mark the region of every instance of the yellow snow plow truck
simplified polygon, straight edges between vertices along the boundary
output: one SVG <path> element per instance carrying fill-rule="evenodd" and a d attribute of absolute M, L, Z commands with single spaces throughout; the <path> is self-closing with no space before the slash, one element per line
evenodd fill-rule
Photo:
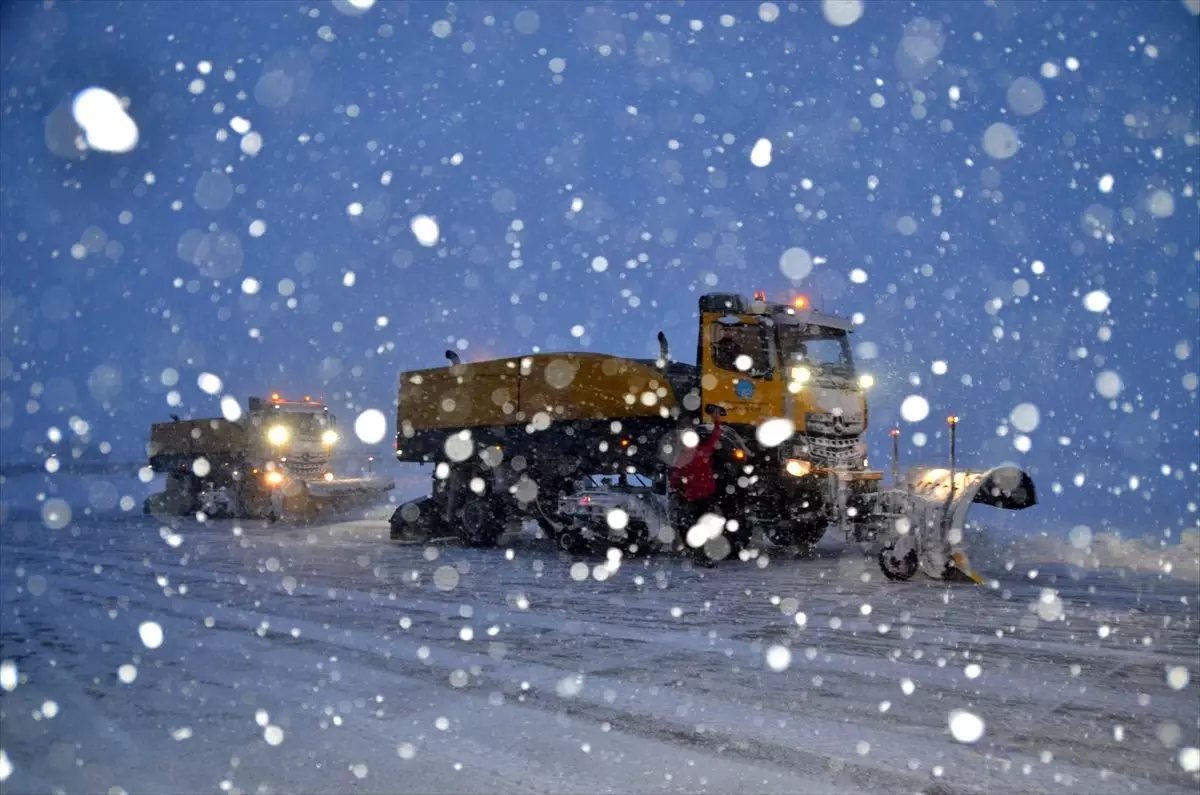
<path fill-rule="evenodd" d="M 532 518 L 567 550 L 577 526 L 567 519 L 573 500 L 573 485 L 582 474 L 636 474 L 653 482 L 665 505 L 666 527 L 642 526 L 632 533 L 623 510 L 607 518 L 616 535 L 635 547 L 668 537 L 706 548 L 715 557 L 732 556 L 760 536 L 779 547 L 800 551 L 817 543 L 831 524 L 844 529 L 848 541 L 872 543 L 886 576 L 906 580 L 920 570 L 937 579 L 970 570 L 963 543 L 967 507 L 976 502 L 1016 511 L 1037 502 L 1031 478 L 1019 468 L 1003 467 L 980 472 L 958 471 L 954 465 L 898 472 L 894 457 L 891 483 L 868 465 L 868 391 L 874 380 L 855 366 L 849 320 L 815 310 L 804 295 L 776 304 L 759 292 L 750 300 L 736 294 L 706 294 L 699 299 L 696 365 L 671 360 L 666 337 L 660 332 L 657 359 L 635 359 L 587 352 L 547 353 L 468 363 L 447 350 L 448 366 L 401 373 L 394 452 L 399 461 L 435 464 L 431 495 L 402 504 L 391 518 L 392 539 L 405 539 L 415 534 L 457 536 L 472 546 L 495 545 L 509 518 Z M 725 428 L 716 459 L 735 473 L 741 516 L 711 537 L 697 540 L 689 528 L 671 527 L 673 511 L 665 473 L 683 449 L 696 444 L 710 417 L 719 411 Z"/>
<path fill-rule="evenodd" d="M 340 440 L 335 417 L 319 400 L 287 400 L 274 392 L 269 399 L 249 397 L 248 411 L 234 421 L 223 417 L 185 420 L 173 415 L 171 422 L 152 423 L 148 448 L 149 465 L 153 472 L 166 475 L 166 489 L 145 499 L 144 513 L 182 516 L 202 514 L 210 518 L 310 518 L 325 509 L 340 510 L 378 497 L 395 487 L 392 478 L 335 476 L 333 469 L 333 451 Z"/>

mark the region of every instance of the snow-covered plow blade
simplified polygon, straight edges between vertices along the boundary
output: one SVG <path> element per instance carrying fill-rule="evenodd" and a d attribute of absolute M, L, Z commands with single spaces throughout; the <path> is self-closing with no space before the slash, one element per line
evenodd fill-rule
<path fill-rule="evenodd" d="M 353 477 L 306 481 L 293 480 L 281 486 L 282 518 L 309 518 L 324 512 L 341 512 L 372 503 L 396 487 L 391 477 L 374 476 L 370 477 Z"/>
<path fill-rule="evenodd" d="M 897 512 L 894 532 L 880 555 L 880 564 L 885 574 L 892 579 L 908 579 L 919 570 L 934 579 L 953 579 L 964 576 L 980 584 L 984 580 L 972 571 L 967 553 L 971 525 L 966 517 L 972 505 L 984 505 L 1003 510 L 1022 510 L 1037 504 L 1035 486 L 1029 474 L 1016 466 L 1001 466 L 981 471 L 956 471 L 946 468 L 915 468 L 908 471 L 899 490 L 889 492 Z"/>

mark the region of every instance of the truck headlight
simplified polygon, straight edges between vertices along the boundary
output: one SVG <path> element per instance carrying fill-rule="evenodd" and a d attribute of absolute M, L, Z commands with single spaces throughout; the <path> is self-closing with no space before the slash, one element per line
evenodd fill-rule
<path fill-rule="evenodd" d="M 812 467 L 810 462 L 792 458 L 787 461 L 785 467 L 786 472 L 790 475 L 797 478 L 803 477 L 811 472 Z"/>
<path fill-rule="evenodd" d="M 282 473 L 276 470 L 272 470 L 265 474 L 265 480 L 269 487 L 277 487 L 283 483 L 284 477 Z"/>
<path fill-rule="evenodd" d="M 290 437 L 290 433 L 286 427 L 281 425 L 276 425 L 269 428 L 267 435 L 268 441 L 273 445 L 281 445 L 286 444 Z"/>
<path fill-rule="evenodd" d="M 858 380 L 858 384 L 861 389 L 866 390 L 874 386 L 875 380 L 873 376 L 869 374 L 862 374 Z"/>
<path fill-rule="evenodd" d="M 811 377 L 811 372 L 808 367 L 801 366 L 791 367 L 790 373 L 791 379 L 795 382 L 802 384 L 807 383 Z"/>
<path fill-rule="evenodd" d="M 336 431 L 332 430 L 325 430 L 322 435 L 322 440 L 325 445 L 333 445 L 338 441 L 339 437 Z"/>

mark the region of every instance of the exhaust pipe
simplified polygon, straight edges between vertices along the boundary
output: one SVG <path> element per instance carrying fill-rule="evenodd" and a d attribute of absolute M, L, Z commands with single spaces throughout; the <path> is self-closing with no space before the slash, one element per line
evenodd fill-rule
<path fill-rule="evenodd" d="M 669 362 L 669 347 L 667 337 L 663 331 L 659 331 L 657 337 L 659 348 L 659 358 L 658 365 L 660 369 L 665 368 Z"/>

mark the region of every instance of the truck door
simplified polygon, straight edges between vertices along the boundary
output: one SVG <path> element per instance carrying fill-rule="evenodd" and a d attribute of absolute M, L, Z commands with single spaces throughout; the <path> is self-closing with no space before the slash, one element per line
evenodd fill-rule
<path fill-rule="evenodd" d="M 726 422 L 732 424 L 755 425 L 770 416 L 778 416 L 782 408 L 782 382 L 777 371 L 773 335 L 770 328 L 753 316 L 738 316 L 703 313 L 702 318 L 701 407 L 714 402 L 727 410 Z"/>

